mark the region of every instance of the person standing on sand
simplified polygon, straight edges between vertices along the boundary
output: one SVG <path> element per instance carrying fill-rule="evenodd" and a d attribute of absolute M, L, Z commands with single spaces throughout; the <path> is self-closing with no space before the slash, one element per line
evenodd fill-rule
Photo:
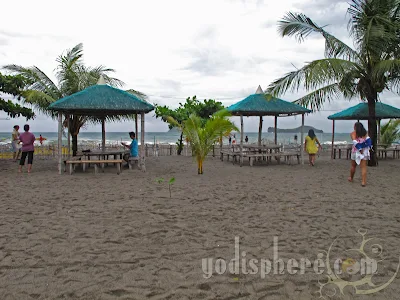
<path fill-rule="evenodd" d="M 367 134 L 367 132 L 362 123 L 356 122 L 354 126 L 354 131 L 350 135 L 352 139 L 353 143 L 351 157 L 351 165 L 350 176 L 348 179 L 349 182 L 352 182 L 354 177 L 357 165 L 360 165 L 361 171 L 362 185 L 364 188 L 366 184 L 367 170 L 367 162 L 370 158 L 370 151 L 372 144 L 370 137 Z"/>
<path fill-rule="evenodd" d="M 19 170 L 18 170 L 21 174 L 22 170 L 22 167 L 25 163 L 26 157 L 28 157 L 28 173 L 30 173 L 32 168 L 34 149 L 35 136 L 30 132 L 29 131 L 30 127 L 27 123 L 25 126 L 24 124 L 24 130 L 25 132 L 21 134 L 19 138 L 22 143 L 22 153 L 20 161 Z"/>
<path fill-rule="evenodd" d="M 322 149 L 322 147 L 320 143 L 315 134 L 313 129 L 310 129 L 308 133 L 308 136 L 306 136 L 305 141 L 304 149 L 309 155 L 309 162 L 310 166 L 314 166 L 315 162 L 315 157 L 318 152 L 318 147 L 315 145 L 318 144 L 320 149 Z"/>
<path fill-rule="evenodd" d="M 21 149 L 19 145 L 20 139 L 19 141 L 20 134 L 18 130 L 19 130 L 19 126 L 17 125 L 16 124 L 13 128 L 12 137 L 11 141 L 13 153 L 13 160 L 16 161 L 19 159 L 19 156 L 21 152 Z"/>
<path fill-rule="evenodd" d="M 246 135 L 245 139 L 245 143 L 248 143 L 248 136 Z"/>
<path fill-rule="evenodd" d="M 40 145 L 43 145 L 44 138 L 43 138 L 41 134 L 40 133 L 39 139 Z"/>

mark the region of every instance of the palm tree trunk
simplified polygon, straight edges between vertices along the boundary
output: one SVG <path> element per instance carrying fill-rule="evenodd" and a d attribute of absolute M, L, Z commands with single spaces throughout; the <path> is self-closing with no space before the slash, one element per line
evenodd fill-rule
<path fill-rule="evenodd" d="M 179 154 L 180 156 L 183 149 L 183 131 L 180 136 L 178 149 L 177 152 L 178 156 Z"/>
<path fill-rule="evenodd" d="M 72 138 L 72 148 L 73 156 L 76 156 L 77 154 L 78 143 L 77 139 L 78 135 L 76 134 L 71 134 Z"/>
<path fill-rule="evenodd" d="M 203 161 L 204 160 L 200 159 L 198 161 L 198 174 L 203 174 Z"/>
<path fill-rule="evenodd" d="M 376 153 L 377 149 L 377 124 L 376 119 L 375 110 L 377 95 L 378 94 L 374 93 L 376 95 L 370 95 L 370 97 L 367 97 L 368 103 L 369 112 L 368 127 L 368 134 L 372 141 L 372 145 L 371 157 L 368 163 L 369 166 L 376 166 L 377 164 L 377 157 Z"/>

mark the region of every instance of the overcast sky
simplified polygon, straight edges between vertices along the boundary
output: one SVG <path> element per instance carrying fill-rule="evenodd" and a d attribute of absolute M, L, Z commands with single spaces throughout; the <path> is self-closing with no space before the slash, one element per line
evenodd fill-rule
<path fill-rule="evenodd" d="M 115 76 L 126 83 L 124 89 L 134 89 L 148 94 L 150 102 L 175 107 L 187 97 L 195 95 L 201 99 L 217 99 L 227 106 L 236 102 L 255 92 L 259 84 L 264 89 L 274 80 L 312 60 L 323 57 L 324 41 L 316 35 L 299 45 L 294 38 L 281 38 L 277 32 L 277 22 L 288 11 L 303 12 L 320 25 L 330 25 L 325 29 L 352 45 L 348 38 L 346 12 L 348 6 L 347 1 L 335 0 L 171 0 L 82 1 L 70 0 L 65 2 L 50 0 L 22 0 L 18 1 L 2 1 L 2 17 L 0 33 L 0 65 L 17 64 L 24 66 L 37 66 L 53 79 L 57 56 L 79 43 L 83 43 L 85 64 L 93 66 L 102 65 L 116 69 Z M 324 106 L 324 111 L 306 116 L 306 125 L 312 125 L 327 132 L 331 132 L 331 123 L 326 116 L 358 103 L 356 99 L 351 102 L 341 100 Z M 34 121 L 29 121 L 34 132 L 57 131 L 57 123 L 39 114 Z M 153 111 L 146 116 L 146 131 L 167 131 L 167 125 L 155 119 Z M 278 119 L 278 128 L 298 127 L 301 123 L 301 116 Z M 10 131 L 13 125 L 26 123 L 24 118 L 0 121 L 0 131 Z M 106 131 L 130 131 L 133 125 L 129 123 L 106 124 Z M 258 118 L 245 118 L 245 132 L 258 131 Z M 337 122 L 337 132 L 350 132 L 352 122 Z M 397 97 L 390 92 L 382 96 L 382 102 L 395 105 Z M 294 100 L 302 96 L 303 92 L 296 94 L 288 93 L 281 97 L 286 100 Z M 273 125 L 273 117 L 264 117 L 264 130 Z M 98 126 L 89 126 L 86 131 L 101 131 Z M 7 116 L 0 111 L 0 119 Z"/>

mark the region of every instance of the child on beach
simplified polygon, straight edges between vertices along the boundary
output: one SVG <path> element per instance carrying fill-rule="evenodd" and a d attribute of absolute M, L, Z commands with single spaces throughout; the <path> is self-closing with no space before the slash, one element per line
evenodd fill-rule
<path fill-rule="evenodd" d="M 306 136 L 305 141 L 304 149 L 309 155 L 309 162 L 310 166 L 314 166 L 315 162 L 315 157 L 318 152 L 318 148 L 316 144 L 318 144 L 320 149 L 322 149 L 322 147 L 314 132 L 314 130 L 310 129 L 308 133 L 308 136 Z"/>

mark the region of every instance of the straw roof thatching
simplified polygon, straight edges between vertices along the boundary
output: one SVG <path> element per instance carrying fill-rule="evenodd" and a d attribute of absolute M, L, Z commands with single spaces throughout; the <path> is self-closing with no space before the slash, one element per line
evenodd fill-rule
<path fill-rule="evenodd" d="M 262 91 L 260 86 L 256 93 L 251 95 L 244 99 L 228 107 L 227 109 L 232 115 L 255 116 L 269 116 L 290 115 L 294 115 L 308 113 L 312 111 L 301 106 L 281 99 L 266 95 Z"/>
<path fill-rule="evenodd" d="M 333 120 L 367 120 L 369 117 L 369 111 L 367 103 L 359 103 L 359 104 L 337 113 L 329 116 L 328 115 L 328 119 Z M 400 109 L 394 107 L 377 101 L 376 106 L 376 119 L 393 119 L 400 118 Z"/>
<path fill-rule="evenodd" d="M 141 113 L 147 113 L 153 110 L 154 106 L 149 103 L 130 93 L 104 84 L 98 84 L 85 89 L 72 95 L 60 99 L 49 106 L 49 109 L 75 115 L 105 116 L 122 115 Z"/>

